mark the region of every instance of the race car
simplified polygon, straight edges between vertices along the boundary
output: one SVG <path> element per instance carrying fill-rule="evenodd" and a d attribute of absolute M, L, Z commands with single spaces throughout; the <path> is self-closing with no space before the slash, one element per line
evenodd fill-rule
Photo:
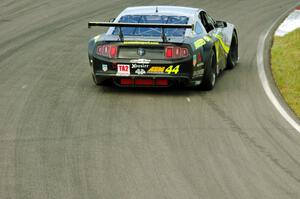
<path fill-rule="evenodd" d="M 102 85 L 108 82 L 112 82 L 116 85 L 122 87 L 168 87 L 178 83 L 185 86 L 189 86 L 200 87 L 206 90 L 210 90 L 214 88 L 217 77 L 223 69 L 232 69 L 237 65 L 238 59 L 238 40 L 237 31 L 234 25 L 224 21 L 216 21 L 210 16 L 203 9 L 195 8 L 171 6 L 145 6 L 141 7 L 130 7 L 121 12 L 118 17 L 107 22 L 88 22 L 88 28 L 98 26 L 109 27 L 106 33 L 98 35 L 90 40 L 88 46 L 88 57 L 92 73 L 92 77 L 96 85 Z"/>

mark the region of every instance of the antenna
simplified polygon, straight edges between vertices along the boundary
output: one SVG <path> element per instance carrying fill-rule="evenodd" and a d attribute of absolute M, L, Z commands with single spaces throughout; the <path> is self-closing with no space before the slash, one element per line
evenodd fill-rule
<path fill-rule="evenodd" d="M 156 13 L 158 13 L 158 6 L 156 6 Z"/>

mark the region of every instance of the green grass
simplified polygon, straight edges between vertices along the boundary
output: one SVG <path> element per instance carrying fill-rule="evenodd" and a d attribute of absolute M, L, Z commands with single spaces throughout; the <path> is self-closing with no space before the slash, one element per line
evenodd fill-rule
<path fill-rule="evenodd" d="M 294 31 L 283 37 L 279 37 L 275 36 L 273 46 L 271 52 L 271 57 L 272 73 L 277 85 L 280 90 L 282 95 L 285 99 L 289 105 L 300 119 L 300 28 Z"/>

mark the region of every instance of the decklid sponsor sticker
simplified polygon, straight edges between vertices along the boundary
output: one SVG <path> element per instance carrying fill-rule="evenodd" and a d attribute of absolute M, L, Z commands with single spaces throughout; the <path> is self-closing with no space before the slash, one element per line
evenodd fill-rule
<path fill-rule="evenodd" d="M 146 69 L 150 66 L 147 64 L 132 64 L 132 69 L 141 68 Z"/>
<path fill-rule="evenodd" d="M 130 65 L 124 64 L 118 64 L 117 67 L 117 71 L 118 69 L 117 74 L 119 76 L 130 76 Z"/>
<path fill-rule="evenodd" d="M 145 59 L 135 59 L 130 61 L 131 63 L 140 64 L 148 64 L 152 61 L 151 60 Z"/>
<path fill-rule="evenodd" d="M 146 72 L 154 74 L 160 74 L 164 73 L 165 69 L 165 67 L 161 66 L 153 66 Z"/>
<path fill-rule="evenodd" d="M 172 74 L 178 74 L 178 73 L 180 70 L 180 65 L 175 66 L 175 67 L 172 65 L 168 67 L 162 66 L 152 66 L 147 72 L 147 73 L 152 74 L 165 74 L 163 73 Z"/>
<path fill-rule="evenodd" d="M 159 45 L 159 42 L 144 41 L 126 41 L 124 42 L 123 43 L 123 44 L 128 45 Z"/>
<path fill-rule="evenodd" d="M 146 71 L 143 69 L 138 69 L 134 72 L 137 73 L 135 74 L 142 75 L 146 74 Z"/>

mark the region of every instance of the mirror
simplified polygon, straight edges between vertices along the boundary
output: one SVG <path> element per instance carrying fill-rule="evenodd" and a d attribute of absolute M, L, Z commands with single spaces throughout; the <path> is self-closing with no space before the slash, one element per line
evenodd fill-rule
<path fill-rule="evenodd" d="M 223 28 L 227 27 L 227 23 L 224 21 L 216 21 L 215 25 L 217 29 L 218 28 Z"/>

